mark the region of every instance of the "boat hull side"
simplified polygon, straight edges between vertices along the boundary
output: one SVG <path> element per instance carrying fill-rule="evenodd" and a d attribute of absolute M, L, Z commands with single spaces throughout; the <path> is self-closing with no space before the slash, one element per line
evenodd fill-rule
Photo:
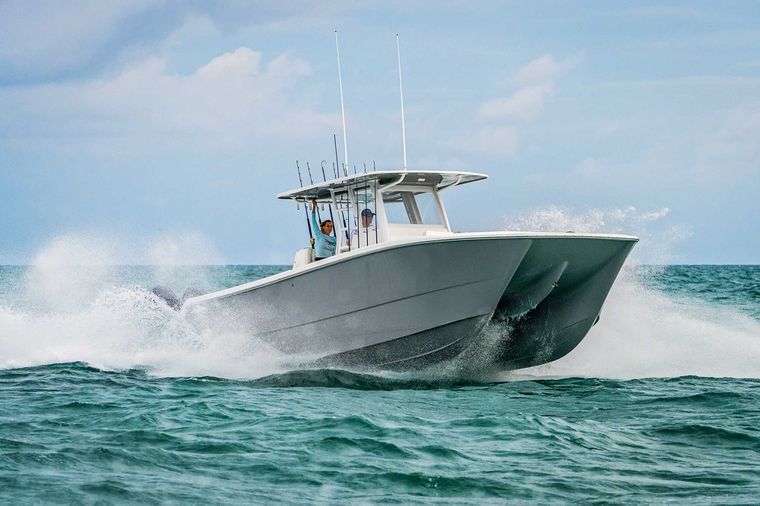
<path fill-rule="evenodd" d="M 543 243 L 536 240 L 506 289 L 494 316 L 495 323 L 510 326 L 509 337 L 503 343 L 495 358 L 503 369 L 513 369 L 539 365 L 556 360 L 566 355 L 578 345 L 598 319 L 608 294 L 635 242 L 599 242 L 579 241 L 560 249 L 548 239 Z M 511 295 L 525 290 L 530 285 L 531 274 L 549 272 L 552 276 L 558 272 L 551 266 L 562 266 L 562 273 L 552 282 L 553 288 L 529 309 L 517 314 L 511 311 L 515 306 Z"/>
<path fill-rule="evenodd" d="M 373 367 L 387 369 L 415 369 L 452 359 L 466 350 L 476 357 L 491 357 L 494 368 L 509 370 L 547 363 L 564 356 L 577 346 L 599 317 L 606 296 L 637 239 L 616 237 L 526 237 L 462 234 L 455 238 L 398 245 L 327 262 L 250 289 L 207 296 L 187 308 L 188 314 L 203 324 L 257 338 L 300 362 L 326 366 Z M 494 343 L 493 333 L 481 331 L 486 324 L 501 326 L 508 330 Z"/>
<path fill-rule="evenodd" d="M 479 327 L 491 317 L 504 289 L 531 243 L 529 239 L 497 240 L 489 239 L 419 243 L 378 250 L 371 254 L 351 257 L 248 291 L 229 296 L 204 300 L 187 308 L 188 315 L 203 325 L 211 325 L 225 332 L 242 333 L 260 339 L 281 352 L 294 355 L 321 357 L 359 350 L 439 328 L 458 329 L 470 335 L 471 324 L 449 325 L 464 321 L 478 321 Z M 383 352 L 383 364 L 413 358 L 420 353 L 414 346 L 399 346 L 397 356 L 389 358 Z M 440 332 L 429 349 L 444 348 L 460 338 L 454 331 Z M 369 357 L 374 354 L 365 351 L 355 355 Z M 374 359 L 365 365 L 378 365 Z"/>

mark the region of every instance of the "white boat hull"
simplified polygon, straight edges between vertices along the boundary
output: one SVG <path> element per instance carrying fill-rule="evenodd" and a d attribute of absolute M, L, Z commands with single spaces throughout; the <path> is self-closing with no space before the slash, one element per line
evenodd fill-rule
<path fill-rule="evenodd" d="M 385 243 L 335 257 L 248 284 L 190 299 L 182 309 L 191 317 L 222 330 L 242 332 L 262 340 L 282 352 L 319 365 L 355 366 L 383 368 L 416 368 L 449 360 L 468 348 L 481 346 L 482 328 L 491 320 L 506 321 L 512 332 L 493 350 L 492 358 L 499 368 L 511 369 L 553 361 L 572 350 L 595 322 L 608 292 L 636 239 L 624 236 L 558 234 L 472 233 Z"/>

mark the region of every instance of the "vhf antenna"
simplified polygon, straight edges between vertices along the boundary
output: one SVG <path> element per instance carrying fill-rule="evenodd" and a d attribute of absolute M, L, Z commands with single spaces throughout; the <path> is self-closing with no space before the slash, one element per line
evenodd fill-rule
<path fill-rule="evenodd" d="M 397 48 L 397 55 L 399 78 L 399 82 L 401 105 L 401 114 L 402 132 L 403 154 L 404 163 L 403 166 L 405 172 L 407 169 L 407 156 L 406 145 L 405 122 L 402 79 L 400 49 L 399 36 L 397 32 L 396 36 Z M 345 135 L 345 122 L 344 124 L 344 137 Z"/>
<path fill-rule="evenodd" d="M 340 95 L 341 110 L 342 116 L 343 135 L 344 147 L 344 175 L 347 176 L 347 170 L 349 161 L 348 158 L 348 153 L 346 131 L 346 125 L 344 103 L 340 57 L 338 35 L 338 31 L 335 30 L 336 51 L 337 57 L 338 71 Z"/>

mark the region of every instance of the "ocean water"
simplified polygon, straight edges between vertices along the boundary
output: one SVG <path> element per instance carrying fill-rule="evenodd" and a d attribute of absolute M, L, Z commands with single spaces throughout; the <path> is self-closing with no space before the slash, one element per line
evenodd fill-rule
<path fill-rule="evenodd" d="M 575 351 L 553 364 L 504 374 L 478 373 L 477 363 L 417 374 L 293 369 L 286 358 L 245 336 L 212 334 L 192 327 L 147 292 L 158 283 L 180 292 L 189 287 L 221 288 L 282 271 L 278 266 L 114 267 L 104 263 L 82 266 L 41 256 L 32 267 L 0 266 L 0 503 L 380 502 L 649 502 L 757 504 L 760 497 L 760 266 L 628 266 L 614 286 L 599 322 Z"/>

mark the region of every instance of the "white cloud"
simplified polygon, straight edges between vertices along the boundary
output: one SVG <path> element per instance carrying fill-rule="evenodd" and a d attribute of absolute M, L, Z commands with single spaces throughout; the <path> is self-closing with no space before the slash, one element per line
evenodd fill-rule
<path fill-rule="evenodd" d="M 227 34 L 245 26 L 261 25 L 313 14 L 318 8 L 302 0 L 277 3 L 261 0 L 238 2 L 207 0 L 200 2 L 167 2 L 163 0 L 69 0 L 64 3 L 52 0 L 12 1 L 0 1 L 0 83 L 30 83 L 97 75 L 105 68 L 114 68 L 124 57 L 156 52 L 170 35 L 181 27 L 189 18 L 203 18 Z"/>
<path fill-rule="evenodd" d="M 516 151 L 518 140 L 517 130 L 513 127 L 507 126 L 484 126 L 479 128 L 472 134 L 459 143 L 460 146 L 470 151 L 509 157 L 514 155 Z"/>
<path fill-rule="evenodd" d="M 536 120 L 543 111 L 546 99 L 555 91 L 557 80 L 564 74 L 580 62 L 581 56 L 574 56 L 557 62 L 551 55 L 547 54 L 530 62 L 516 72 L 509 82 L 518 88 L 509 95 L 490 99 L 481 104 L 477 111 L 477 118 L 482 121 L 487 121 L 489 125 L 479 127 L 460 144 L 467 150 L 499 156 L 513 156 L 517 152 L 518 138 L 518 127 Z"/>
<path fill-rule="evenodd" d="M 257 52 L 245 47 L 242 47 L 231 53 L 226 53 L 213 59 L 207 64 L 199 68 L 196 72 L 197 75 L 208 78 L 216 78 L 225 79 L 231 76 L 248 77 L 260 74 L 261 53 Z"/>
<path fill-rule="evenodd" d="M 510 81 L 520 87 L 509 96 L 496 98 L 485 102 L 479 108 L 478 115 L 482 119 L 518 122 L 524 122 L 536 119 L 543 109 L 545 99 L 554 92 L 557 79 L 580 62 L 580 56 L 574 56 L 557 63 L 552 56 L 548 54 L 532 61 L 518 71 Z"/>
<path fill-rule="evenodd" d="M 57 74 L 65 71 L 79 68 L 95 57 L 118 31 L 121 23 L 128 17 L 137 15 L 162 3 L 154 0 L 138 0 L 134 1 L 116 0 L 95 4 L 85 0 L 73 0 L 64 4 L 50 0 L 32 2 L 14 1 L 0 3 L 0 68 L 3 72 L 4 80 L 16 78 L 22 81 Z"/>
<path fill-rule="evenodd" d="M 512 80 L 517 86 L 542 86 L 551 85 L 560 77 L 575 66 L 581 61 L 581 57 L 578 55 L 568 58 L 560 62 L 556 62 L 551 55 L 547 54 L 539 58 L 532 61 L 518 71 Z"/>
<path fill-rule="evenodd" d="M 119 143 L 128 141 L 195 144 L 214 145 L 238 145 L 256 137 L 270 138 L 276 136 L 297 137 L 334 127 L 337 119 L 335 114 L 321 114 L 293 100 L 293 88 L 312 71 L 306 61 L 285 53 L 262 65 L 261 53 L 242 47 L 233 52 L 217 56 L 188 76 L 171 72 L 163 59 L 151 58 L 131 67 L 111 79 L 92 80 L 79 83 L 51 84 L 22 87 L 0 88 L 0 107 L 5 112 L 0 119 L 0 141 L 19 141 L 91 143 L 102 148 L 110 148 L 108 141 Z"/>
<path fill-rule="evenodd" d="M 543 103 L 545 98 L 552 90 L 552 86 L 528 86 L 517 90 L 512 96 L 490 100 L 482 104 L 479 110 L 479 117 L 486 119 L 512 120 L 527 121 L 536 118 L 543 108 Z"/>

